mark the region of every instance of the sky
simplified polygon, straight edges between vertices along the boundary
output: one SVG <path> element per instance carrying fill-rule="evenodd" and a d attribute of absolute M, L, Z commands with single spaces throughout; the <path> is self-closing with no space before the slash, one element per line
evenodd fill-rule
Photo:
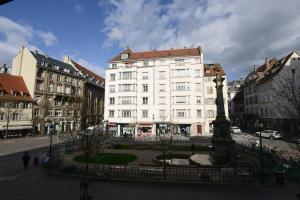
<path fill-rule="evenodd" d="M 224 68 L 229 80 L 242 78 L 253 69 L 253 65 L 262 65 L 266 57 L 283 57 L 292 51 L 300 51 L 300 0 L 187 0 L 41 0 L 15 0 L 7 4 L 0 6 L 0 66 L 4 63 L 11 64 L 11 60 L 18 52 L 22 46 L 47 54 L 51 57 L 61 60 L 64 55 L 69 55 L 72 59 L 89 68 L 100 75 L 104 75 L 107 61 L 122 51 L 127 45 L 134 51 L 145 51 L 155 49 L 160 50 L 173 48 L 194 47 L 201 46 L 204 53 L 204 63 L 220 63 Z"/>

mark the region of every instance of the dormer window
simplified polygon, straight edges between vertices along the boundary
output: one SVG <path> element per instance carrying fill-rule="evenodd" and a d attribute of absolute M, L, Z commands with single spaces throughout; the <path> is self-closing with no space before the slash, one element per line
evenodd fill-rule
<path fill-rule="evenodd" d="M 65 68 L 64 69 L 63 71 L 67 73 L 70 73 L 70 70 Z"/>
<path fill-rule="evenodd" d="M 59 70 L 59 66 L 57 65 L 56 65 L 53 67 L 57 70 Z"/>
<path fill-rule="evenodd" d="M 111 68 L 117 68 L 117 64 L 115 63 L 114 62 L 111 66 L 113 67 Z"/>
<path fill-rule="evenodd" d="M 124 53 L 122 54 L 121 55 L 121 59 L 128 59 L 128 54 Z"/>
<path fill-rule="evenodd" d="M 0 96 L 3 96 L 4 95 L 4 91 L 0 90 Z"/>

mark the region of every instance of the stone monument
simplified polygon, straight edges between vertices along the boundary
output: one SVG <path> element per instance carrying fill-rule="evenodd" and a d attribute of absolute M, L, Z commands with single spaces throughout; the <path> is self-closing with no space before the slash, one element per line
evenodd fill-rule
<path fill-rule="evenodd" d="M 216 69 L 216 79 L 215 77 L 214 81 L 216 84 L 217 97 L 216 100 L 217 110 L 217 114 L 216 118 L 213 122 L 214 129 L 213 134 L 212 140 L 213 146 L 213 151 L 211 155 L 210 159 L 214 165 L 232 165 L 234 161 L 234 146 L 235 142 L 232 138 L 230 132 L 230 122 L 226 119 L 224 106 L 223 89 L 223 85 L 222 83 L 224 80 L 221 73 L 221 69 Z"/>

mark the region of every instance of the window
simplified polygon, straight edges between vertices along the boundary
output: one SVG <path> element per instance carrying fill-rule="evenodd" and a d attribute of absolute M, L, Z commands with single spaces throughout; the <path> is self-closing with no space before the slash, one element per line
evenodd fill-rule
<path fill-rule="evenodd" d="M 175 62 L 176 65 L 183 65 L 184 63 L 184 59 L 176 59 Z"/>
<path fill-rule="evenodd" d="M 196 83 L 196 91 L 201 91 L 201 83 Z"/>
<path fill-rule="evenodd" d="M 124 96 L 126 97 L 120 97 L 121 99 L 121 101 L 120 101 L 122 105 L 128 105 L 132 104 L 133 97 L 129 96 Z"/>
<path fill-rule="evenodd" d="M 48 116 L 53 116 L 53 110 L 48 110 Z"/>
<path fill-rule="evenodd" d="M 128 58 L 128 54 L 123 53 L 122 55 L 121 53 L 121 59 L 127 59 Z"/>
<path fill-rule="evenodd" d="M 159 104 L 166 104 L 166 97 L 159 97 Z"/>
<path fill-rule="evenodd" d="M 185 110 L 176 110 L 176 117 L 181 118 L 185 117 Z"/>
<path fill-rule="evenodd" d="M 211 77 L 205 77 L 205 82 L 209 82 L 213 80 L 213 78 Z"/>
<path fill-rule="evenodd" d="M 188 85 L 184 82 L 178 82 L 177 81 L 175 90 L 178 91 L 186 91 L 187 90 L 186 85 Z"/>
<path fill-rule="evenodd" d="M 159 79 L 165 79 L 166 77 L 166 72 L 164 71 L 159 71 Z"/>
<path fill-rule="evenodd" d="M 215 103 L 215 99 L 213 98 L 206 98 L 205 101 L 206 104 L 209 105 L 214 105 Z"/>
<path fill-rule="evenodd" d="M 59 100 L 55 100 L 55 106 L 60 106 L 61 105 L 61 101 Z"/>
<path fill-rule="evenodd" d="M 62 93 L 62 85 L 57 85 L 56 90 L 57 93 Z"/>
<path fill-rule="evenodd" d="M 196 104 L 201 104 L 201 96 L 196 96 Z"/>
<path fill-rule="evenodd" d="M 23 106 L 24 109 L 29 108 L 29 103 L 24 103 Z"/>
<path fill-rule="evenodd" d="M 53 80 L 53 73 L 50 72 L 48 78 L 49 80 Z"/>
<path fill-rule="evenodd" d="M 202 110 L 197 110 L 197 117 L 200 117 L 198 118 L 202 117 Z"/>
<path fill-rule="evenodd" d="M 143 92 L 148 92 L 148 85 L 142 85 L 143 89 Z"/>
<path fill-rule="evenodd" d="M 110 99 L 110 105 L 114 105 L 115 103 L 115 99 L 116 98 L 112 97 Z"/>
<path fill-rule="evenodd" d="M 67 84 L 69 81 L 68 76 L 67 78 L 66 76 L 64 80 Z"/>
<path fill-rule="evenodd" d="M 144 67 L 147 67 L 149 63 L 147 62 L 149 61 L 144 61 L 143 64 Z"/>
<path fill-rule="evenodd" d="M 200 70 L 195 70 L 195 75 L 196 77 L 200 77 Z"/>
<path fill-rule="evenodd" d="M 142 98 L 143 102 L 144 105 L 148 104 L 148 97 L 144 97 Z"/>
<path fill-rule="evenodd" d="M 35 116 L 39 116 L 39 109 L 37 109 L 39 108 L 35 109 Z"/>
<path fill-rule="evenodd" d="M 65 67 L 63 71 L 67 73 L 70 73 L 70 70 L 66 68 Z"/>
<path fill-rule="evenodd" d="M 165 91 L 165 84 L 159 84 L 159 91 Z"/>
<path fill-rule="evenodd" d="M 62 116 L 62 114 L 61 110 L 55 110 L 55 116 Z"/>
<path fill-rule="evenodd" d="M 65 93 L 67 94 L 71 94 L 71 88 L 68 86 L 66 86 L 65 89 Z"/>
<path fill-rule="evenodd" d="M 142 79 L 144 79 L 145 80 L 149 78 L 148 76 L 148 72 L 142 72 Z"/>
<path fill-rule="evenodd" d="M 120 85 L 119 86 L 119 90 L 123 92 L 126 92 L 135 91 L 135 84 L 122 84 Z"/>
<path fill-rule="evenodd" d="M 143 118 L 147 118 L 148 116 L 148 110 L 142 110 L 142 116 Z"/>
<path fill-rule="evenodd" d="M 61 82 L 61 76 L 57 76 L 57 82 Z"/>
<path fill-rule="evenodd" d="M 213 86 L 208 86 L 207 89 L 207 94 L 213 94 Z"/>
<path fill-rule="evenodd" d="M 114 117 L 114 110 L 109 110 L 109 117 Z"/>
<path fill-rule="evenodd" d="M 115 80 L 115 74 L 110 74 L 110 80 L 113 81 Z"/>
<path fill-rule="evenodd" d="M 38 71 L 37 76 L 38 78 L 42 78 L 43 76 L 43 72 L 42 71 Z"/>
<path fill-rule="evenodd" d="M 131 110 L 122 110 L 122 117 L 131 117 Z"/>
<path fill-rule="evenodd" d="M 125 80 L 134 78 L 132 76 L 132 72 L 122 72 L 121 75 L 121 79 L 125 79 Z"/>
<path fill-rule="evenodd" d="M 175 69 L 174 73 L 174 77 L 183 77 L 187 76 L 187 70 L 183 69 Z"/>
<path fill-rule="evenodd" d="M 110 91 L 112 93 L 116 92 L 115 91 L 115 87 L 116 86 L 112 85 L 111 84 L 109 92 Z"/>
<path fill-rule="evenodd" d="M 176 96 L 175 99 L 176 104 L 186 104 L 187 103 L 186 100 L 186 96 Z"/>
<path fill-rule="evenodd" d="M 112 69 L 113 68 L 117 68 L 117 64 L 116 63 L 112 63 L 114 64 L 111 64 Z"/>
<path fill-rule="evenodd" d="M 214 110 L 208 110 L 207 113 L 207 117 L 212 118 L 214 118 Z"/>
<path fill-rule="evenodd" d="M 48 92 L 53 92 L 53 84 L 51 82 L 48 86 Z"/>

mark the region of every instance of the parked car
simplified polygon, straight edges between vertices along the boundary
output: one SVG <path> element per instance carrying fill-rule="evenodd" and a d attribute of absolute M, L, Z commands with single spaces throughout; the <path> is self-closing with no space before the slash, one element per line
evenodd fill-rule
<path fill-rule="evenodd" d="M 282 138 L 282 136 L 278 131 L 272 130 L 265 130 L 261 132 L 261 137 L 272 139 L 278 139 Z M 260 132 L 257 132 L 256 131 L 255 136 L 259 137 L 260 136 Z"/>
<path fill-rule="evenodd" d="M 233 126 L 230 128 L 231 133 L 237 134 L 242 132 L 241 131 L 239 127 Z"/>

